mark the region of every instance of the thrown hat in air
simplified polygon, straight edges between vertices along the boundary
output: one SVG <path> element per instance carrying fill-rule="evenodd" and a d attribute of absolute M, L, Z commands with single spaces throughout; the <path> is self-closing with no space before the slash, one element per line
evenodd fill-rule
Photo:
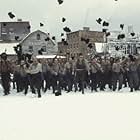
<path fill-rule="evenodd" d="M 63 0 L 58 0 L 59 5 L 61 5 L 63 2 Z"/>
<path fill-rule="evenodd" d="M 15 18 L 15 15 L 11 12 L 9 12 L 8 15 L 11 19 Z"/>
<path fill-rule="evenodd" d="M 124 27 L 124 24 L 120 24 L 120 27 L 123 31 Z"/>
<path fill-rule="evenodd" d="M 134 37 L 135 35 L 135 33 L 131 33 L 131 36 Z"/>
<path fill-rule="evenodd" d="M 42 23 L 40 23 L 40 27 L 43 27 L 45 25 Z"/>
<path fill-rule="evenodd" d="M 50 38 L 48 37 L 44 40 L 46 41 L 50 41 Z"/>
<path fill-rule="evenodd" d="M 98 24 L 101 24 L 102 20 L 103 19 L 99 18 L 96 20 Z"/>
<path fill-rule="evenodd" d="M 65 22 L 66 20 L 67 19 L 63 17 L 62 20 L 62 22 Z"/>
<path fill-rule="evenodd" d="M 103 26 L 109 26 L 109 23 L 105 21 L 103 22 Z"/>
<path fill-rule="evenodd" d="M 52 40 L 56 40 L 55 35 L 54 37 L 53 35 Z"/>
<path fill-rule="evenodd" d="M 68 33 L 71 32 L 71 29 L 67 27 L 64 27 L 63 30 Z"/>

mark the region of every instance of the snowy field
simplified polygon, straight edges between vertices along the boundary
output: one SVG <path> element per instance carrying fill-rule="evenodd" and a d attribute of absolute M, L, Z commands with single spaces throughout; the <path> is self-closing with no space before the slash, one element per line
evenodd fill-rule
<path fill-rule="evenodd" d="M 56 97 L 49 92 L 43 94 L 41 99 L 36 98 L 32 98 L 31 92 L 26 97 L 21 93 L 17 94 L 13 90 L 11 95 L 7 96 L 2 96 L 2 90 L 0 87 L 0 140 L 140 140 L 140 92 L 129 93 L 127 89 L 122 92 L 115 93 L 111 92 L 106 92 L 92 93 L 88 90 L 84 96 L 80 93 L 63 93 L 63 96 Z"/>

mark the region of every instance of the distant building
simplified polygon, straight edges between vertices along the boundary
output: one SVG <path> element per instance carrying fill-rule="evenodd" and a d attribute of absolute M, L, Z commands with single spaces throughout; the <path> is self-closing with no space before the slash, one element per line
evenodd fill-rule
<path fill-rule="evenodd" d="M 76 31 L 71 33 L 68 33 L 67 36 L 66 40 L 68 44 L 69 45 L 64 45 L 62 41 L 61 44 L 59 41 L 58 46 L 58 52 L 64 54 L 68 53 L 72 56 L 78 56 L 79 54 L 83 54 L 86 58 L 88 55 L 95 54 L 96 52 L 95 42 L 96 43 L 105 43 L 106 39 L 105 37 L 105 33 L 97 31 L 90 31 L 90 28 L 86 27 L 84 27 L 83 30 Z M 81 41 L 81 38 L 88 39 L 89 39 L 89 43 L 87 44 L 83 41 Z M 92 46 L 92 48 L 88 47 L 88 44 L 91 44 Z"/>
<path fill-rule="evenodd" d="M 68 45 L 66 45 L 62 42 L 58 42 L 57 46 L 58 44 L 58 54 L 61 55 L 67 55 L 65 54 L 69 53 L 69 49 Z"/>
<path fill-rule="evenodd" d="M 35 31 L 29 34 L 19 43 L 22 47 L 22 52 L 23 54 L 30 53 L 34 54 L 35 56 L 39 54 L 39 50 L 42 50 L 42 53 L 45 54 L 55 54 L 57 53 L 57 49 L 54 42 L 51 39 L 48 34 L 39 30 Z M 49 41 L 45 39 L 49 38 Z"/>
<path fill-rule="evenodd" d="M 0 42 L 18 42 L 20 41 L 27 36 L 30 32 L 30 23 L 27 21 L 18 20 L 17 22 L 0 22 Z"/>
<path fill-rule="evenodd" d="M 140 49 L 139 50 L 140 46 L 140 38 L 136 33 L 134 36 L 130 36 L 132 35 L 130 34 L 134 32 L 132 27 L 130 26 L 129 25 L 128 30 L 129 31 L 125 32 L 124 31 L 125 37 L 124 39 L 117 40 L 119 39 L 117 39 L 118 35 L 122 33 L 121 31 L 113 31 L 109 32 L 112 34 L 109 36 L 108 36 L 106 45 L 104 47 L 104 52 L 108 52 L 113 56 L 121 56 L 119 57 L 131 54 L 134 55 L 138 54 Z"/>

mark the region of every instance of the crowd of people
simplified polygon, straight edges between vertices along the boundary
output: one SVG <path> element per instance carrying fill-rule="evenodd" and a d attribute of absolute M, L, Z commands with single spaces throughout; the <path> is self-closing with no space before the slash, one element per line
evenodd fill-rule
<path fill-rule="evenodd" d="M 62 92 L 65 91 L 68 93 L 74 91 L 74 92 L 81 91 L 84 95 L 85 89 L 89 89 L 93 92 L 104 91 L 107 87 L 112 91 L 116 92 L 121 90 L 122 88 L 126 87 L 130 88 L 130 92 L 134 91 L 139 90 L 140 86 L 140 57 L 131 55 L 127 57 L 120 58 L 106 57 L 107 56 L 101 57 L 95 57 L 91 59 L 87 60 L 81 55 L 77 58 L 60 59 L 56 58 L 52 59 L 41 59 L 39 60 L 33 57 L 29 60 L 23 60 L 19 63 L 15 62 L 10 62 L 7 58 L 6 53 L 2 53 L 1 56 L 0 66 L 1 84 L 4 91 L 4 95 L 9 95 L 11 88 L 16 89 L 17 93 L 22 92 L 26 95 L 28 94 L 29 90 L 34 94 L 36 94 L 40 98 L 42 92 L 47 92 L 47 90 L 51 90 L 53 95 L 54 94 L 57 96 L 61 95 Z"/>

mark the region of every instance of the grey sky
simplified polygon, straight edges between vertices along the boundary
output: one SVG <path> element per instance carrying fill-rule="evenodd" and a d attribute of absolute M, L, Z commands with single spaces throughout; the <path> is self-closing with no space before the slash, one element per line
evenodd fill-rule
<path fill-rule="evenodd" d="M 94 21 L 99 17 L 106 19 L 104 20 L 109 20 L 111 29 L 115 30 L 119 29 L 119 25 L 120 23 L 124 23 L 126 25 L 133 25 L 135 31 L 139 32 L 140 30 L 139 26 L 140 22 L 140 17 L 139 19 L 140 11 L 140 0 L 118 0 L 118 2 L 115 2 L 115 0 L 64 0 L 63 4 L 59 6 L 56 0 L 6 0 L 1 0 L 0 3 L 0 20 L 3 21 L 12 21 L 8 18 L 7 14 L 9 11 L 13 11 L 16 14 L 17 18 L 22 18 L 23 20 L 27 20 L 31 21 L 32 27 L 33 30 L 38 29 L 40 29 L 39 24 L 39 22 L 43 22 L 45 25 L 42 29 L 42 30 L 47 31 L 51 33 L 51 35 L 56 35 L 58 38 L 59 34 L 64 30 L 62 30 L 63 26 L 69 26 L 72 30 L 73 31 L 80 29 L 84 26 L 88 26 L 92 28 L 90 29 L 97 30 L 101 30 L 102 28 Z M 66 23 L 62 23 L 60 18 L 64 16 L 64 17 L 68 18 Z"/>

